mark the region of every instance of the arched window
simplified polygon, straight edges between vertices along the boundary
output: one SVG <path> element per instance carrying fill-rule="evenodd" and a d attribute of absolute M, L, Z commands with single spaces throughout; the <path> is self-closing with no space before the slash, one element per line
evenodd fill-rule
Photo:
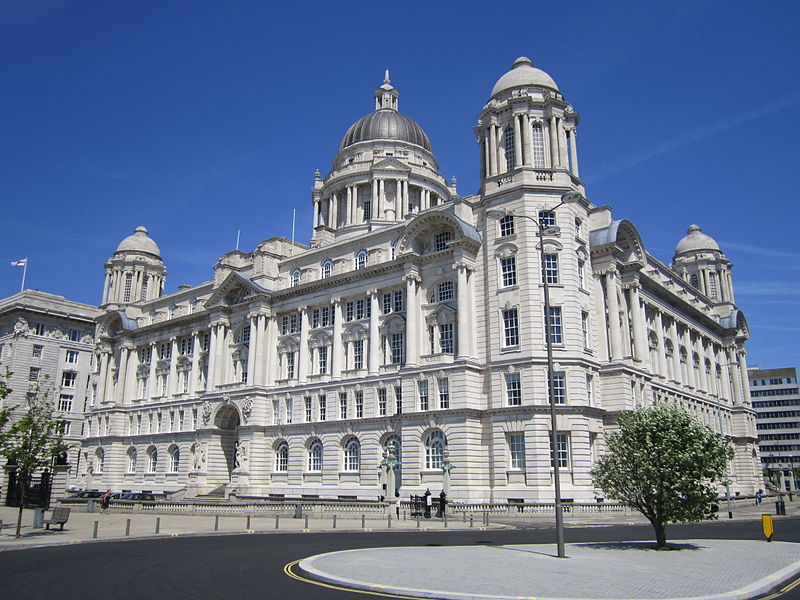
<path fill-rule="evenodd" d="M 392 450 L 398 463 L 402 463 L 402 458 L 401 439 L 398 435 L 392 434 L 387 437 L 384 441 L 383 448 L 388 454 L 389 450 Z M 397 470 L 399 470 L 401 466 L 397 466 Z"/>
<path fill-rule="evenodd" d="M 131 300 L 131 296 L 133 277 L 133 273 L 127 273 L 125 277 L 123 296 L 123 302 L 128 302 Z"/>
<path fill-rule="evenodd" d="M 102 473 L 104 470 L 104 464 L 105 454 L 103 448 L 98 448 L 95 453 L 94 470 L 95 473 Z"/>
<path fill-rule="evenodd" d="M 425 470 L 441 469 L 445 450 L 447 446 L 447 441 L 443 432 L 437 429 L 430 433 L 425 440 Z"/>
<path fill-rule="evenodd" d="M 157 471 L 158 461 L 158 450 L 155 448 L 151 448 L 148 453 L 148 472 L 153 473 Z"/>
<path fill-rule="evenodd" d="M 323 447 L 322 443 L 319 439 L 315 439 L 308 447 L 308 472 L 318 472 L 322 471 L 323 457 Z"/>
<path fill-rule="evenodd" d="M 356 270 L 365 268 L 367 264 L 367 260 L 368 254 L 366 250 L 360 250 L 356 256 L 355 266 Z"/>
<path fill-rule="evenodd" d="M 513 128 L 509 125 L 506 129 L 503 136 L 503 143 L 505 152 L 506 164 L 506 170 L 510 170 L 514 168 L 516 162 L 515 149 L 515 141 Z"/>
<path fill-rule="evenodd" d="M 321 265 L 321 278 L 326 278 L 331 277 L 333 269 L 333 265 L 332 261 L 328 259 L 324 261 Z"/>
<path fill-rule="evenodd" d="M 275 467 L 275 472 L 288 472 L 288 455 L 289 451 L 288 442 L 282 441 L 276 446 Z"/>
<path fill-rule="evenodd" d="M 179 471 L 180 461 L 180 450 L 177 446 L 170 449 L 170 473 L 176 473 Z"/>
<path fill-rule="evenodd" d="M 137 464 L 137 452 L 136 448 L 130 448 L 127 453 L 128 461 L 128 466 L 127 473 L 135 473 Z"/>
<path fill-rule="evenodd" d="M 541 123 L 532 123 L 532 152 L 533 166 L 539 168 L 545 168 L 545 155 L 543 129 Z"/>
<path fill-rule="evenodd" d="M 299 269 L 295 269 L 291 272 L 290 277 L 290 284 L 292 287 L 299 286 L 301 273 Z"/>
<path fill-rule="evenodd" d="M 344 471 L 360 471 L 360 445 L 359 440 L 355 437 L 350 437 L 346 442 L 344 446 Z"/>

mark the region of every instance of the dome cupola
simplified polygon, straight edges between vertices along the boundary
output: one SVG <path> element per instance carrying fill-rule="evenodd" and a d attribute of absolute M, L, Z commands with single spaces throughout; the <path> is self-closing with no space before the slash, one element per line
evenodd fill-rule
<path fill-rule="evenodd" d="M 141 252 L 153 255 L 160 258 L 160 250 L 155 242 L 149 237 L 147 228 L 143 226 L 137 226 L 134 233 L 121 241 L 116 250 L 116 253 L 133 251 L 134 252 Z"/>
<path fill-rule="evenodd" d="M 558 91 L 558 87 L 550 75 L 540 69 L 534 67 L 532 61 L 526 57 L 519 57 L 514 63 L 511 69 L 498 79 L 492 90 L 491 95 L 493 97 L 513 88 L 524 87 L 545 87 Z"/>
<path fill-rule="evenodd" d="M 713 238 L 703 233 L 701 229 L 698 225 L 694 224 L 688 228 L 687 233 L 676 245 L 675 254 L 677 256 L 687 252 L 694 252 L 706 250 L 720 251 L 718 244 Z"/>

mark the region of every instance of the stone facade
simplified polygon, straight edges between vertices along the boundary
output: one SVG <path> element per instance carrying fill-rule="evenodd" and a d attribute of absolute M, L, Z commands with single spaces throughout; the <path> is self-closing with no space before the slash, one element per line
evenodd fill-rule
<path fill-rule="evenodd" d="M 398 93 L 387 77 L 375 93 L 375 110 L 347 129 L 328 175 L 316 174 L 311 195 L 314 211 L 310 245 L 269 237 L 251 252 L 233 251 L 218 259 L 212 281 L 153 298 L 134 290 L 147 274 L 160 286 L 166 273 L 158 249 L 142 227 L 122 243 L 107 267 L 103 315 L 98 322 L 98 369 L 83 449 L 92 487 L 126 490 L 186 490 L 189 495 L 215 491 L 247 496 L 374 497 L 446 489 L 452 499 L 475 501 L 552 501 L 553 493 L 542 278 L 548 279 L 559 440 L 557 458 L 564 498 L 591 502 L 601 494 L 593 488 L 589 472 L 619 411 L 658 401 L 678 402 L 711 426 L 717 423 L 718 398 L 725 432 L 737 447 L 731 468 L 734 492 L 751 493 L 758 487 L 759 460 L 743 355 L 748 326 L 734 303 L 730 264 L 712 239 L 693 227 L 678 245 L 673 265 L 667 266 L 648 253 L 634 224 L 613 218 L 609 207 L 592 205 L 579 178 L 576 136 L 579 119 L 550 76 L 522 58 L 498 81 L 474 128 L 481 150 L 481 190 L 466 197 L 441 176 L 426 133 L 398 110 Z"/>

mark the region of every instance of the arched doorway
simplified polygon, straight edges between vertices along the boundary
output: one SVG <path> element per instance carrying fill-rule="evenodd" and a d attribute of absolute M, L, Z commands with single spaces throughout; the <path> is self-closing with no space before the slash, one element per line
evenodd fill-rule
<path fill-rule="evenodd" d="M 220 448 L 223 454 L 227 471 L 227 480 L 230 481 L 230 476 L 235 467 L 235 458 L 236 444 L 238 437 L 238 427 L 240 423 L 240 419 L 239 414 L 236 408 L 232 406 L 224 406 L 218 412 L 215 419 L 215 424 L 219 431 Z"/>

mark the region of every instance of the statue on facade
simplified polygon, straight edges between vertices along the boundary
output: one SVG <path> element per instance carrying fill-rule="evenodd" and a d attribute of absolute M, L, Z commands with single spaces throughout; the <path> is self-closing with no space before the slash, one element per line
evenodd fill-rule
<path fill-rule="evenodd" d="M 235 444 L 234 468 L 244 468 L 247 459 L 245 446 L 238 439 Z"/>

